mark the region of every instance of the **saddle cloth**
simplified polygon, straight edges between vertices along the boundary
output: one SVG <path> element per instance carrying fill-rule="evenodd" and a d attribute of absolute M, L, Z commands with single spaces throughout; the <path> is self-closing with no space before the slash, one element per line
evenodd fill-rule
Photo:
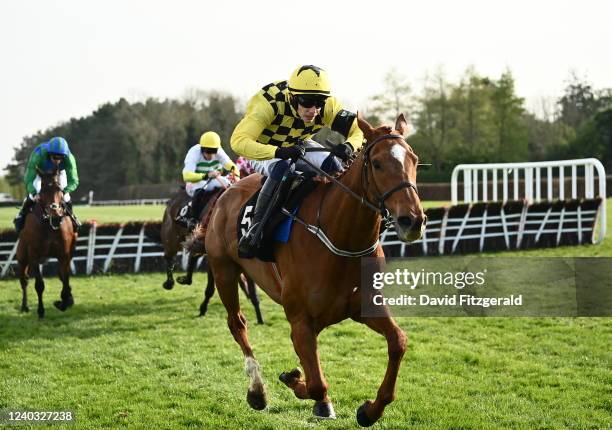
<path fill-rule="evenodd" d="M 272 214 L 264 228 L 263 233 L 263 237 L 256 250 L 253 254 L 245 255 L 239 251 L 239 258 L 258 258 L 263 261 L 270 262 L 275 262 L 273 248 L 275 242 L 280 242 L 284 243 L 288 242 L 293 224 L 293 219 L 283 214 L 280 209 L 284 207 L 288 211 L 295 214 L 299 209 L 301 203 L 307 195 L 315 189 L 319 182 L 303 175 L 296 175 L 290 179 L 290 184 L 280 186 L 284 188 L 279 190 L 280 194 L 277 205 L 272 210 Z M 260 188 L 249 198 L 241 208 L 237 222 L 237 240 L 239 241 L 246 233 L 252 224 L 253 214 Z"/>

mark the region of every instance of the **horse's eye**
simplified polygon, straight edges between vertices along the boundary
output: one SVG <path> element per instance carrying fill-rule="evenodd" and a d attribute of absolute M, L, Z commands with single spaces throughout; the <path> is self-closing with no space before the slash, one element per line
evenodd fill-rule
<path fill-rule="evenodd" d="M 372 162 L 372 166 L 377 170 L 382 170 L 382 166 L 380 162 L 376 160 L 373 160 Z"/>

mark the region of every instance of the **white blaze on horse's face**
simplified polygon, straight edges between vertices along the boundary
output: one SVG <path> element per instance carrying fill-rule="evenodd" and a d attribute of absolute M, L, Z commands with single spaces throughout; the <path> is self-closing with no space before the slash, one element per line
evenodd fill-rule
<path fill-rule="evenodd" d="M 391 149 L 391 153 L 392 157 L 396 159 L 401 163 L 403 169 L 404 167 L 404 162 L 406 154 L 406 148 L 399 144 L 394 144 L 392 148 Z"/>

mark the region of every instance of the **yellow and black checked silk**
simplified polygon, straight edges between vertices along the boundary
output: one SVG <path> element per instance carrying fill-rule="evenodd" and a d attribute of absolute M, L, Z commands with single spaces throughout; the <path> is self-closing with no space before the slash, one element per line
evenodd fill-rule
<path fill-rule="evenodd" d="M 274 111 L 275 117 L 271 123 L 265 128 L 257 139 L 260 143 L 273 145 L 278 147 L 283 146 L 291 146 L 296 143 L 298 139 L 305 139 L 309 138 L 324 126 L 322 115 L 317 115 L 313 125 L 306 126 L 303 120 L 299 118 L 291 106 L 289 100 L 289 96 L 287 86 L 287 81 L 279 81 L 267 85 L 262 88 L 261 92 L 263 96 L 270 104 Z"/>

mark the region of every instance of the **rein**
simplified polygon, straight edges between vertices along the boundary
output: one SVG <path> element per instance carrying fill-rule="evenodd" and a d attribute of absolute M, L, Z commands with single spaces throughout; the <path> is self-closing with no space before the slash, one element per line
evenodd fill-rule
<path fill-rule="evenodd" d="M 301 156 L 300 160 L 307 164 L 321 175 L 327 178 L 334 184 L 338 186 L 347 193 L 358 200 L 364 206 L 380 214 L 385 221 L 387 229 L 390 225 L 390 214 L 384 203 L 388 198 L 396 192 L 405 188 L 412 188 L 418 195 L 418 189 L 416 185 L 410 181 L 403 181 L 391 189 L 381 194 L 374 182 L 373 184 L 376 191 L 374 195 L 377 205 L 373 204 L 367 200 L 366 196 L 357 194 L 332 176 Z M 370 164 L 370 152 L 374 145 L 382 140 L 399 138 L 403 140 L 403 136 L 396 134 L 386 134 L 378 137 L 364 148 L 364 160 L 362 174 L 362 187 L 366 193 L 369 187 L 368 174 L 368 167 Z M 305 148 L 306 152 L 330 151 L 324 148 Z"/>
<path fill-rule="evenodd" d="M 345 192 L 358 200 L 360 204 L 381 215 L 385 223 L 385 228 L 392 226 L 391 215 L 383 202 L 396 192 L 405 188 L 411 188 L 418 194 L 418 190 L 415 184 L 409 181 L 403 181 L 391 189 L 381 194 L 374 182 L 373 184 L 376 192 L 374 194 L 377 204 L 375 205 L 369 201 L 365 195 L 359 195 L 338 180 L 309 161 L 304 157 L 300 157 L 300 160 L 309 166 L 319 174 L 327 178 L 335 185 L 339 187 Z M 375 251 L 379 244 L 379 239 L 369 247 L 360 251 L 348 251 L 337 248 L 325 234 L 321 228 L 319 220 L 321 209 L 325 195 L 324 194 L 317 215 L 317 225 L 315 226 L 308 223 L 283 208 L 282 213 L 301 224 L 310 232 L 319 238 L 324 245 L 333 253 L 339 256 L 346 257 L 361 257 L 369 255 Z M 364 160 L 361 181 L 364 192 L 367 193 L 369 184 L 368 177 L 368 168 L 370 164 L 369 154 L 373 146 L 378 142 L 385 139 L 392 139 L 399 138 L 403 140 L 403 136 L 396 134 L 386 134 L 378 137 L 364 148 Z M 325 148 L 305 148 L 305 152 L 330 152 Z"/>

